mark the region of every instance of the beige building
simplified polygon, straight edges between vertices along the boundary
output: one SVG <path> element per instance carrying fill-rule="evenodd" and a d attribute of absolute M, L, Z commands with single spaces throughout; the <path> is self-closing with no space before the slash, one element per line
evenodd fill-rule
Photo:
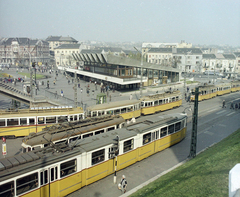
<path fill-rule="evenodd" d="M 61 66 L 72 67 L 76 66 L 76 61 L 73 61 L 73 57 L 72 54 L 77 53 L 79 53 L 80 44 L 62 44 L 54 49 L 54 54 L 55 58 L 56 66 Z"/>

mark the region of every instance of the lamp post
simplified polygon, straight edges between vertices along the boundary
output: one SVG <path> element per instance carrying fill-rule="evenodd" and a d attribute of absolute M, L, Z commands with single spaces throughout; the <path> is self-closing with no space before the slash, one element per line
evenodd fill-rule
<path fill-rule="evenodd" d="M 29 59 L 30 57 L 29 61 L 29 65 L 30 79 L 30 92 L 31 98 L 33 96 L 32 93 L 32 67 L 31 58 L 31 54 L 25 47 L 24 50 L 25 51 L 29 54 Z"/>
<path fill-rule="evenodd" d="M 183 95 L 184 93 L 183 97 L 184 99 L 186 92 L 186 66 L 187 68 L 186 59 L 186 55 L 192 54 L 191 53 L 191 51 L 187 52 L 187 54 L 184 54 L 185 58 L 185 63 L 184 76 L 184 88 Z"/>

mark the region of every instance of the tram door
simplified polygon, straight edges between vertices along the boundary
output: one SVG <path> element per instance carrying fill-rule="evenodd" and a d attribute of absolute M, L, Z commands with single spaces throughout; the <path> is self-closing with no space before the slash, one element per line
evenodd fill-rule
<path fill-rule="evenodd" d="M 40 182 L 41 190 L 40 188 L 41 197 L 50 197 L 58 196 L 58 185 L 56 181 L 57 179 L 58 174 L 57 173 L 57 166 L 53 167 L 50 168 L 46 169 L 45 169 L 40 172 Z"/>

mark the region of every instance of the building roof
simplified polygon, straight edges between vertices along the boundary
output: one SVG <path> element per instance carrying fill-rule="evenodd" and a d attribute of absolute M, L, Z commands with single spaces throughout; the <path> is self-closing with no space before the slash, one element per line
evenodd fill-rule
<path fill-rule="evenodd" d="M 65 41 L 70 42 L 76 42 L 77 44 L 78 41 L 71 37 L 62 37 L 58 40 L 61 42 Z"/>
<path fill-rule="evenodd" d="M 54 49 L 79 49 L 80 45 L 81 44 L 63 44 L 59 46 Z"/>
<path fill-rule="evenodd" d="M 240 52 L 233 52 L 233 53 L 236 57 L 240 57 Z"/>
<path fill-rule="evenodd" d="M 58 40 L 62 37 L 60 36 L 50 36 L 45 40 L 49 42 L 54 41 L 60 41 Z"/>
<path fill-rule="evenodd" d="M 19 45 L 36 45 L 40 42 L 44 43 L 42 44 L 47 44 L 49 43 L 43 40 L 35 39 L 24 38 L 20 38 L 16 37 L 17 38 L 5 38 L 1 40 L 0 44 L 3 45 L 9 46 L 11 45 L 13 41 L 17 41 Z"/>
<path fill-rule="evenodd" d="M 223 54 L 224 58 L 227 59 L 236 59 L 236 57 L 232 54 Z"/>
<path fill-rule="evenodd" d="M 148 50 L 148 53 L 172 53 L 172 48 L 150 48 L 152 49 Z"/>
<path fill-rule="evenodd" d="M 203 54 L 203 59 L 216 59 L 216 55 L 214 54 Z"/>
<path fill-rule="evenodd" d="M 190 53 L 190 55 L 193 54 L 197 54 L 201 55 L 202 53 L 202 51 L 198 48 L 177 48 L 177 50 L 176 54 L 185 54 Z"/>

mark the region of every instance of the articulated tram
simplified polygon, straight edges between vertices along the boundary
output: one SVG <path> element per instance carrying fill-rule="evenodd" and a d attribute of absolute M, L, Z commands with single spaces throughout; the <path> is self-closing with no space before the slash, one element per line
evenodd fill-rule
<path fill-rule="evenodd" d="M 44 127 L 65 121 L 71 122 L 74 121 L 78 121 L 84 118 L 84 112 L 82 108 L 74 108 L 70 106 L 58 106 L 54 107 L 43 107 L 27 109 L 13 110 L 0 110 L 0 136 L 10 136 L 15 137 L 26 136 L 33 132 L 36 133 L 42 130 Z"/>
<path fill-rule="evenodd" d="M 120 170 L 153 154 L 163 150 L 179 142 L 185 138 L 187 129 L 187 116 L 184 114 L 172 114 L 147 119 L 147 120 L 131 124 L 126 127 L 104 133 L 79 140 L 68 144 L 62 143 L 36 150 L 0 160 L 0 196 L 6 196 L 11 197 L 15 196 L 36 197 L 65 196 L 72 192 L 101 179 L 113 173 L 115 168 L 114 164 L 117 164 L 116 169 Z M 113 145 L 115 136 L 119 136 L 119 145 L 117 158 L 112 156 Z"/>
<path fill-rule="evenodd" d="M 50 126 L 45 128 L 41 131 L 37 133 L 33 133 L 28 136 L 24 137 L 22 141 L 23 152 L 27 152 L 49 146 L 53 144 L 65 143 L 69 143 L 74 141 L 107 132 L 120 128 L 122 128 L 125 124 L 125 120 L 120 116 L 114 116 L 106 115 L 108 116 L 103 116 L 92 118 L 88 118 L 80 121 L 74 122 L 67 122 Z"/>
<path fill-rule="evenodd" d="M 223 83 L 216 85 L 209 85 L 199 86 L 199 95 L 198 100 L 201 101 L 213 98 L 217 96 L 219 96 L 233 92 L 240 91 L 240 81 L 235 81 L 237 82 L 227 83 Z M 194 101 L 195 99 L 195 95 L 191 95 L 191 101 Z M 194 92 L 194 90 L 191 91 Z"/>

